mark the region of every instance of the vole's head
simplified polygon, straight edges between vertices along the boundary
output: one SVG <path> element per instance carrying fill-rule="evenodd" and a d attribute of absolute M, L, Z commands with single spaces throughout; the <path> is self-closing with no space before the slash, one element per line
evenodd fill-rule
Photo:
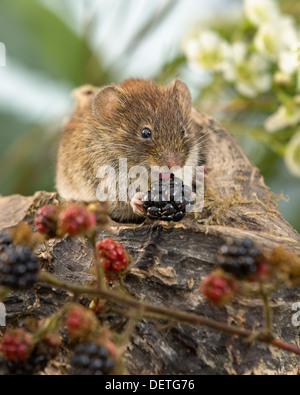
<path fill-rule="evenodd" d="M 129 166 L 144 166 L 149 170 L 151 166 L 167 166 L 171 168 L 175 166 L 182 167 L 186 165 L 196 166 L 201 158 L 199 150 L 199 140 L 193 127 L 191 118 L 192 102 L 190 91 L 184 83 L 178 80 L 174 80 L 169 87 L 159 86 L 149 81 L 134 79 L 129 79 L 119 84 L 103 88 L 95 96 L 92 102 L 92 113 L 95 118 L 94 127 L 96 133 L 99 128 L 99 138 L 107 147 L 107 153 L 116 159 L 126 158 Z"/>

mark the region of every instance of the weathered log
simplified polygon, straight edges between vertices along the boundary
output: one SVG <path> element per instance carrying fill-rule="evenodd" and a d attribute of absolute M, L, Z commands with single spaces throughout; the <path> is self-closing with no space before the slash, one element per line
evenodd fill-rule
<path fill-rule="evenodd" d="M 210 147 L 204 209 L 196 218 L 192 213 L 178 224 L 165 224 L 160 222 L 156 228 L 147 223 L 140 225 L 112 223 L 110 231 L 117 240 L 122 243 L 134 258 L 131 272 L 125 277 L 125 284 L 131 294 L 138 299 L 158 305 L 194 312 L 237 327 L 255 330 L 262 327 L 262 302 L 257 299 L 243 297 L 222 308 L 212 307 L 199 293 L 199 280 L 215 267 L 215 253 L 225 238 L 249 236 L 267 251 L 278 244 L 300 256 L 300 235 L 287 223 L 279 212 L 273 195 L 265 185 L 259 170 L 254 167 L 232 137 L 218 123 L 208 116 L 194 109 L 194 120 L 208 130 L 210 137 Z M 256 343 L 251 348 L 245 341 L 211 329 L 176 323 L 164 329 L 157 321 L 142 319 L 137 324 L 126 353 L 125 361 L 128 372 L 132 374 L 299 374 L 299 357 L 266 345 Z M 90 246 L 82 238 L 68 238 L 52 241 L 38 251 L 41 258 L 48 262 L 47 269 L 57 277 L 71 282 L 84 284 L 88 277 L 92 254 Z M 38 303 L 34 292 L 15 292 L 5 299 L 8 325 L 14 326 L 28 315 L 37 318 L 42 318 L 54 312 L 70 298 L 68 292 L 40 284 L 37 288 Z M 47 203 L 59 202 L 59 197 L 54 193 L 37 192 L 32 198 L 17 195 L 0 198 L 0 230 L 14 228 L 21 220 L 33 225 L 33 218 L 37 208 Z M 275 292 L 272 301 L 274 332 L 277 337 L 296 345 L 300 346 L 299 329 L 292 324 L 292 304 L 300 301 L 299 288 L 285 289 Z M 99 239 L 107 235 L 107 231 L 99 231 Z M 47 373 L 59 371 L 56 364 Z M 116 322 L 120 325 L 120 317 L 116 317 Z M 61 362 L 65 364 L 65 358 L 61 355 Z M 115 318 L 110 317 L 111 324 Z"/>

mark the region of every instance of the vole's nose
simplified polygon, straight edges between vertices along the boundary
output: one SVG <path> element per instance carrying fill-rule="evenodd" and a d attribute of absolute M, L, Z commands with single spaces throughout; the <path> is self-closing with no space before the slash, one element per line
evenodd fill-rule
<path fill-rule="evenodd" d="M 170 168 L 175 167 L 175 166 L 182 167 L 183 165 L 182 161 L 178 154 L 177 154 L 170 152 L 164 152 L 163 155 L 164 164 Z"/>

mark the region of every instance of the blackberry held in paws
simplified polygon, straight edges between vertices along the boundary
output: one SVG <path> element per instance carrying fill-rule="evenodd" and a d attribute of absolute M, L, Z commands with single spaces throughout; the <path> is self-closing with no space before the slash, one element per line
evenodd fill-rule
<path fill-rule="evenodd" d="M 171 180 L 166 180 L 160 179 L 158 183 L 153 184 L 150 191 L 148 191 L 144 199 L 143 209 L 145 210 L 145 215 L 149 218 L 155 220 L 155 219 L 165 221 L 173 221 L 177 222 L 183 219 L 185 215 L 187 207 L 193 204 L 193 201 L 191 200 L 192 192 L 190 187 L 183 185 L 182 180 L 171 175 Z"/>

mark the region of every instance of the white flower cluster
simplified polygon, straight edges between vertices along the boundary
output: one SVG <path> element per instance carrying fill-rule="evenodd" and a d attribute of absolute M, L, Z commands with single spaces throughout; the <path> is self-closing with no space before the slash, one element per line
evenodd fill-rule
<path fill-rule="evenodd" d="M 264 125 L 266 130 L 271 133 L 289 127 L 293 127 L 300 123 L 300 30 L 292 16 L 282 14 L 276 0 L 244 0 L 244 19 L 243 23 L 248 25 L 251 32 L 250 39 L 248 32 L 238 40 L 234 39 L 228 41 L 215 31 L 209 30 L 202 31 L 185 41 L 184 48 L 189 65 L 194 69 L 207 71 L 221 74 L 225 82 L 231 84 L 239 94 L 246 98 L 253 99 L 264 93 L 272 94 L 279 89 L 283 90 L 292 84 L 296 84 L 294 94 L 280 95 L 281 103 L 277 111 L 268 118 Z M 299 147 L 296 154 L 292 156 L 298 159 L 298 172 L 291 164 L 291 159 L 286 159 L 289 169 L 294 173 L 300 175 Z M 296 141 L 299 146 L 299 136 L 297 140 L 291 140 L 288 147 Z M 287 156 L 291 157 L 292 149 L 287 149 Z M 276 102 L 275 92 L 274 97 Z"/>
<path fill-rule="evenodd" d="M 196 70 L 206 70 L 216 72 L 222 72 L 226 66 L 231 56 L 231 49 L 229 44 L 226 40 L 222 39 L 219 34 L 211 30 L 207 30 L 200 33 L 199 35 L 186 40 L 185 49 L 187 56 L 189 60 L 190 66 Z"/>
<path fill-rule="evenodd" d="M 225 80 L 234 84 L 237 91 L 244 96 L 251 98 L 255 97 L 259 94 L 268 91 L 272 85 L 272 79 L 268 69 L 269 67 L 268 62 L 259 54 L 254 52 L 254 53 L 249 54 L 247 44 L 241 41 L 242 42 L 235 42 L 232 46 L 232 57 L 224 69 L 224 76 Z"/>

